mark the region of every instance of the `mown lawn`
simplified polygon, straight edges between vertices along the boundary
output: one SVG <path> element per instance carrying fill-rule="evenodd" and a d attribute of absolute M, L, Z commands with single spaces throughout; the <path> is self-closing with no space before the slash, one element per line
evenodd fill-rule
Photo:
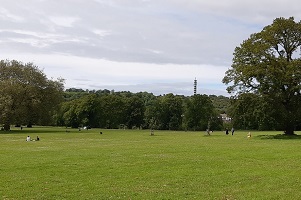
<path fill-rule="evenodd" d="M 280 199 L 299 199 L 301 195 L 301 137 L 297 136 L 289 138 L 279 136 L 280 132 L 252 132 L 252 138 L 247 139 L 247 132 L 236 131 L 234 136 L 230 135 L 226 136 L 223 132 L 215 132 L 210 136 L 206 136 L 204 132 L 189 132 L 155 131 L 155 136 L 150 136 L 149 130 L 105 130 L 95 129 L 79 131 L 75 129 L 55 128 L 38 127 L 33 129 L 26 128 L 22 130 L 16 129 L 9 132 L 0 132 L 0 198 L 5 199 L 148 199 Z M 39 136 L 41 140 L 37 141 L 25 142 L 27 134 L 34 139 Z M 99 134 L 100 130 L 104 134 Z"/>

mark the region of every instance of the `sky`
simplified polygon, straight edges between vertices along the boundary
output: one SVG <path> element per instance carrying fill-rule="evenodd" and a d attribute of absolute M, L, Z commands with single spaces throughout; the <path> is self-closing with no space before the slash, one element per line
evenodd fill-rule
<path fill-rule="evenodd" d="M 197 79 L 197 93 L 229 96 L 222 81 L 226 71 L 231 67 L 234 49 L 238 46 L 253 33 L 259 32 L 277 17 L 295 17 L 296 22 L 301 20 L 301 8 L 299 1 L 295 0 L 209 0 L 25 0 L 0 0 L 0 59 L 18 60 L 25 63 L 32 62 L 42 70 L 49 79 L 65 78 L 65 88 L 78 88 L 92 90 L 100 90 L 107 89 L 116 91 L 145 92 L 161 95 L 170 93 L 189 96 L 193 94 L 193 82 Z"/>

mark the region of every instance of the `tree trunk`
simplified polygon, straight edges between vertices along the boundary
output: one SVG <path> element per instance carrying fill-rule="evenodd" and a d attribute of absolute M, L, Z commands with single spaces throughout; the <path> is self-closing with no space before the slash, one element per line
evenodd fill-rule
<path fill-rule="evenodd" d="M 285 133 L 284 131 L 285 135 L 294 135 L 294 126 L 286 126 Z"/>
<path fill-rule="evenodd" d="M 10 124 L 6 124 L 8 123 L 4 124 L 4 128 L 3 126 L 4 130 L 5 131 L 9 131 L 10 129 Z"/>

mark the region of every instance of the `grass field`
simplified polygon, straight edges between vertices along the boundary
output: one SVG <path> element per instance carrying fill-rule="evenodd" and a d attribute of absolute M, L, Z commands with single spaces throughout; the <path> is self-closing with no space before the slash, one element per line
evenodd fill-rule
<path fill-rule="evenodd" d="M 206 136 L 204 132 L 189 132 L 155 131 L 155 136 L 150 136 L 149 130 L 105 130 L 95 129 L 78 131 L 74 129 L 57 128 L 41 128 L 37 127 L 32 129 L 14 130 L 8 132 L 0 132 L 0 198 L 9 200 L 16 199 L 124 199 L 218 199 L 223 200 L 230 199 L 300 199 L 301 195 L 301 137 L 297 136 L 289 138 L 279 136 L 280 132 L 252 132 L 252 138 L 247 139 L 247 132 L 236 131 L 234 136 L 230 135 L 226 136 L 223 132 L 215 132 L 210 136 Z M 26 142 L 26 135 L 30 135 L 33 139 L 39 136 L 41 140 L 37 141 Z M 104 134 L 99 134 L 100 130 Z"/>

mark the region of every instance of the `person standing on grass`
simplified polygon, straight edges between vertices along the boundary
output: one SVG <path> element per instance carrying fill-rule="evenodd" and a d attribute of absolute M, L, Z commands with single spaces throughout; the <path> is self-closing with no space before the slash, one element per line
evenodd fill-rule
<path fill-rule="evenodd" d="M 226 135 L 230 134 L 229 133 L 229 131 L 227 127 L 226 129 Z"/>
<path fill-rule="evenodd" d="M 232 131 L 232 135 L 234 135 L 234 131 L 235 131 L 233 127 L 232 126 L 231 133 Z"/>

